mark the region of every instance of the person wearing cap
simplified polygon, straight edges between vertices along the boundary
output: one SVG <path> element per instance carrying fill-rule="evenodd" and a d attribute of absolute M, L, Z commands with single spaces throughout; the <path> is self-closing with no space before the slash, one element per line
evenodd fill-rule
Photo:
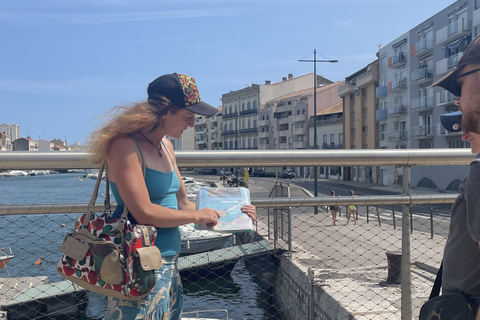
<path fill-rule="evenodd" d="M 460 185 L 459 194 L 452 208 L 449 233 L 444 251 L 442 281 L 442 293 L 459 292 L 473 299 L 480 306 L 480 169 L 480 39 L 478 35 L 469 45 L 453 70 L 434 84 L 443 88 L 456 95 L 455 104 L 459 107 L 459 111 L 447 114 L 441 115 L 440 120 L 447 131 L 462 131 L 462 140 L 469 142 L 472 153 L 476 155 L 470 166 L 469 173 Z M 480 315 L 478 312 L 476 319 L 480 319 Z"/>
<path fill-rule="evenodd" d="M 221 214 L 217 210 L 206 208 L 196 211 L 196 205 L 187 199 L 187 193 L 178 169 L 172 144 L 165 136 L 180 138 L 183 132 L 194 125 L 195 115 L 212 116 L 217 113 L 217 109 L 201 100 L 194 78 L 181 74 L 174 73 L 161 76 L 150 83 L 147 90 L 148 99 L 130 106 L 118 107 L 113 110 L 108 121 L 100 128 L 92 133 L 90 150 L 93 164 L 100 164 L 105 158 L 107 165 L 107 174 L 118 206 L 113 216 L 120 216 L 125 204 L 130 213 L 129 219 L 136 223 L 157 227 L 157 237 L 154 244 L 160 249 L 164 263 L 160 269 L 156 271 L 156 284 L 151 293 L 144 299 L 133 302 L 109 297 L 108 310 L 104 319 L 180 319 L 182 307 L 182 287 L 177 265 L 180 248 L 180 235 L 179 226 L 191 223 L 216 225 Z M 256 207 L 246 204 L 241 210 L 256 221 Z M 143 163 L 146 168 L 144 173 L 142 169 Z"/>

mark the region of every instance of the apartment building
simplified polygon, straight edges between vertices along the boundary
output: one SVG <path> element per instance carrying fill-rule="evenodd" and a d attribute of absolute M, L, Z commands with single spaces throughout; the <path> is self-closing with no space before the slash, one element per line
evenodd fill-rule
<path fill-rule="evenodd" d="M 480 0 L 470 0 L 456 2 L 400 36 L 381 48 L 378 53 L 379 61 L 379 84 L 375 92 L 379 100 L 377 115 L 379 131 L 379 148 L 393 149 L 446 148 L 469 148 L 468 143 L 461 140 L 461 133 L 447 132 L 438 120 L 441 114 L 458 110 L 454 103 L 454 96 L 441 87 L 431 87 L 433 83 L 455 67 L 464 50 L 475 36 L 480 32 Z M 467 166 L 432 167 L 415 167 L 410 170 L 409 185 L 414 188 L 427 188 L 442 191 L 457 191 L 460 183 L 469 171 Z M 378 183 L 386 185 L 402 182 L 402 177 L 395 174 L 395 167 L 381 167 Z"/>
<path fill-rule="evenodd" d="M 377 108 L 378 102 L 376 91 L 378 84 L 379 67 L 378 61 L 374 61 L 365 67 L 351 75 L 345 78 L 345 84 L 338 88 L 338 95 L 342 98 L 343 112 L 344 149 L 374 149 L 378 148 Z M 377 183 L 379 175 L 379 168 L 375 167 L 344 167 L 343 180 L 361 181 L 373 183 Z"/>
<path fill-rule="evenodd" d="M 240 90 L 230 92 L 222 95 L 222 127 L 223 149 L 280 149 L 293 148 L 293 140 L 289 139 L 292 135 L 285 135 L 292 130 L 291 121 L 305 122 L 312 113 L 304 106 L 303 114 L 296 114 L 301 107 L 296 107 L 297 103 L 301 105 L 303 101 L 295 101 L 294 105 L 281 101 L 279 106 L 278 101 L 274 107 L 270 101 L 305 89 L 313 91 L 314 73 L 310 73 L 295 78 L 291 73 L 280 82 L 274 83 L 266 81 L 264 85 L 255 84 Z M 319 86 L 330 84 L 330 80 L 317 75 L 317 82 Z M 296 148 L 307 148 L 307 138 L 297 141 Z M 294 112 L 297 117 L 297 121 L 293 119 Z M 300 135 L 306 136 L 306 132 Z"/>
<path fill-rule="evenodd" d="M 195 131 L 195 150 L 223 150 L 222 129 L 222 107 L 219 107 L 216 115 L 209 117 L 201 116 L 197 115 L 195 119 L 195 123 L 194 127 Z"/>
<path fill-rule="evenodd" d="M 14 124 L 13 124 L 4 123 L 0 124 L 0 133 L 4 133 L 10 136 L 11 141 L 15 141 L 16 139 L 20 138 L 19 130 L 19 126 Z"/>

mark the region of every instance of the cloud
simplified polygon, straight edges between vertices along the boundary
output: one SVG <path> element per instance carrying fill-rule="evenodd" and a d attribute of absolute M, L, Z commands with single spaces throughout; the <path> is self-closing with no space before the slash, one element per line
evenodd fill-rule
<path fill-rule="evenodd" d="M 155 20 L 178 19 L 206 18 L 236 16 L 246 14 L 251 11 L 244 8 L 213 8 L 211 9 L 202 9 L 159 11 L 141 12 L 113 13 L 97 14 L 99 13 L 60 13 L 56 14 L 48 13 L 36 13 L 26 12 L 0 11 L 0 21 L 12 23 L 26 23 L 30 24 L 47 23 L 63 24 L 67 23 L 80 24 L 99 24 L 144 21 Z"/>

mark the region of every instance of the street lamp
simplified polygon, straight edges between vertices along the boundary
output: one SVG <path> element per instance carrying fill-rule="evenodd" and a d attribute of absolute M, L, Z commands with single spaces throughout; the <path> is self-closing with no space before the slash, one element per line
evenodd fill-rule
<path fill-rule="evenodd" d="M 313 60 L 309 60 L 301 59 L 297 61 L 302 62 L 313 62 L 314 64 L 314 93 L 313 91 L 314 97 L 314 113 L 313 111 L 314 119 L 314 149 L 318 149 L 317 137 L 317 133 L 316 102 L 317 81 L 316 70 L 316 63 L 319 62 L 337 63 L 339 61 L 337 60 L 328 60 L 330 59 L 318 60 L 316 58 L 316 49 L 314 49 L 314 58 Z M 317 171 L 317 167 L 314 167 L 314 196 L 317 197 L 318 195 L 318 188 L 317 184 L 318 180 Z M 318 214 L 318 206 L 315 206 L 314 211 L 315 214 Z"/>

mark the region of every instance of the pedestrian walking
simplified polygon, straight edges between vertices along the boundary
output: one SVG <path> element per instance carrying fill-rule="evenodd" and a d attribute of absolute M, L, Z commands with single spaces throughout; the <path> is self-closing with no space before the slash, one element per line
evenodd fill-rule
<path fill-rule="evenodd" d="M 330 208 L 330 214 L 331 212 L 333 222 L 333 226 L 337 225 L 336 224 L 337 217 L 337 213 L 339 209 L 340 208 L 336 205 L 331 205 Z M 331 196 L 334 197 L 335 197 L 335 191 L 333 190 L 331 190 Z"/>
<path fill-rule="evenodd" d="M 347 225 L 353 215 L 353 219 L 355 225 L 356 224 L 357 218 L 356 211 L 357 213 L 357 206 L 352 204 L 348 205 L 348 210 Z M 349 195 L 351 196 L 355 196 L 354 191 L 355 190 L 350 190 Z"/>

